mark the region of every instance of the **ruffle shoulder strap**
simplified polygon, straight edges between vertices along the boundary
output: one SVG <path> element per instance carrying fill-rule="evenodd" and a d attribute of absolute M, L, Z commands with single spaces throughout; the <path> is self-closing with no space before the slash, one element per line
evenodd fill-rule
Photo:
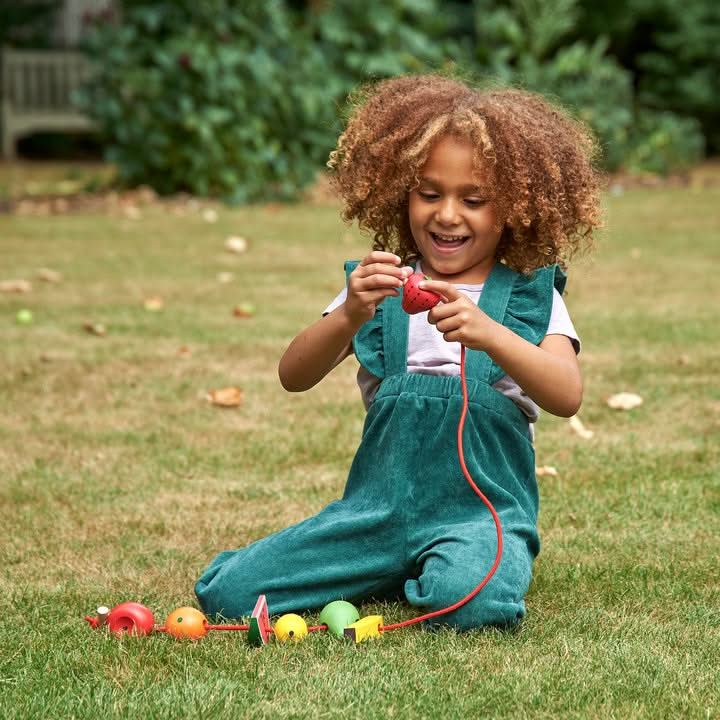
<path fill-rule="evenodd" d="M 504 317 L 502 321 L 505 326 L 534 344 L 539 344 L 546 335 L 552 309 L 553 295 L 553 286 L 562 294 L 566 281 L 566 276 L 559 267 L 554 265 L 536 270 L 531 275 L 516 274 L 512 292 L 509 298 Z"/>
<path fill-rule="evenodd" d="M 362 325 L 353 339 L 353 348 L 358 362 L 373 375 L 379 378 L 385 378 L 385 362 L 383 342 L 383 309 L 386 303 L 382 303 L 378 307 L 373 318 Z M 347 261 L 345 265 L 346 281 L 360 261 Z"/>
<path fill-rule="evenodd" d="M 486 309 L 489 315 L 517 334 L 537 346 L 546 335 L 552 310 L 553 298 L 553 287 L 562 295 L 566 282 L 566 275 L 557 264 L 538 269 L 528 274 L 517 273 L 502 265 L 497 265 L 491 275 L 481 297 L 480 306 L 484 308 L 484 298 L 491 303 L 495 295 L 494 288 L 489 287 L 496 281 L 506 286 L 504 294 L 507 299 L 504 310 L 500 307 Z M 490 383 L 496 382 L 505 372 L 494 363 L 489 379 Z"/>

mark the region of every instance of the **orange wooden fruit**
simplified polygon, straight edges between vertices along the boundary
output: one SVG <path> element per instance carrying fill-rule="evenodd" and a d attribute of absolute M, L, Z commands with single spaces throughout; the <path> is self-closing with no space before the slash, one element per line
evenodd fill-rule
<path fill-rule="evenodd" d="M 203 613 L 196 609 L 191 607 L 182 607 L 175 610 L 167 617 L 165 625 L 167 632 L 174 637 L 180 639 L 198 639 L 206 635 L 208 631 L 208 623 L 206 618 Z"/>

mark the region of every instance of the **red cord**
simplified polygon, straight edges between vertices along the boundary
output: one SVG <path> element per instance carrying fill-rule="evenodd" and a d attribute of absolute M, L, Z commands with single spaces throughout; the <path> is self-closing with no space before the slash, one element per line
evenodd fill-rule
<path fill-rule="evenodd" d="M 461 468 L 466 479 L 475 492 L 485 504 L 491 513 L 495 524 L 497 535 L 497 550 L 494 564 L 479 585 L 466 596 L 449 607 L 425 614 L 406 621 L 379 627 L 380 631 L 387 631 L 410 625 L 435 617 L 449 613 L 461 607 L 475 597 L 491 578 L 499 565 L 501 559 L 503 546 L 500 520 L 492 504 L 479 488 L 472 478 L 465 463 L 463 445 L 463 431 L 468 405 L 468 396 L 465 369 L 465 346 L 461 344 L 461 375 L 463 398 L 463 406 L 458 428 L 458 452 Z"/>
<path fill-rule="evenodd" d="M 206 627 L 207 630 L 222 630 L 226 631 L 228 630 L 249 631 L 250 627 L 249 625 L 215 625 L 207 624 Z"/>

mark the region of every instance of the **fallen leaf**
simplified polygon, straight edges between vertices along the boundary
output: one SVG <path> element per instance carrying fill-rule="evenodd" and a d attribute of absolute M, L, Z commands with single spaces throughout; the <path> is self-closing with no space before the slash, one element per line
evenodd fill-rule
<path fill-rule="evenodd" d="M 87 322 L 83 324 L 83 329 L 88 333 L 97 336 L 105 336 L 107 332 L 106 328 L 102 323 L 98 323 Z"/>
<path fill-rule="evenodd" d="M 557 476 L 558 474 L 557 469 L 552 466 L 541 466 L 536 468 L 536 474 L 538 477 L 549 476 Z"/>
<path fill-rule="evenodd" d="M 230 272 L 219 272 L 216 277 L 218 283 L 225 284 L 232 282 L 234 278 L 234 274 Z"/>
<path fill-rule="evenodd" d="M 37 272 L 36 277 L 40 280 L 45 282 L 54 283 L 60 283 L 63 279 L 62 274 L 58 272 L 48 268 L 40 268 Z"/>
<path fill-rule="evenodd" d="M 0 292 L 7 293 L 17 293 L 19 294 L 31 292 L 32 288 L 31 283 L 26 280 L 20 279 L 15 280 L 0 281 Z"/>
<path fill-rule="evenodd" d="M 162 310 L 164 303 L 162 297 L 156 296 L 152 296 L 144 299 L 144 307 L 147 311 L 156 312 Z"/>
<path fill-rule="evenodd" d="M 593 431 L 587 429 L 577 415 L 569 417 L 569 423 L 571 430 L 579 436 L 584 439 L 589 439 L 593 437 L 594 433 Z"/>
<path fill-rule="evenodd" d="M 188 358 L 192 355 L 190 348 L 186 346 L 181 346 L 178 350 L 178 355 L 183 358 Z"/>
<path fill-rule="evenodd" d="M 636 394 L 625 392 L 620 392 L 622 393 L 615 394 L 607 398 L 607 405 L 614 409 L 630 410 L 643 404 L 643 398 Z"/>
<path fill-rule="evenodd" d="M 210 390 L 207 395 L 209 401 L 216 406 L 225 407 L 236 407 L 240 405 L 242 401 L 243 392 L 241 388 L 233 386 L 222 388 L 223 389 Z"/>
<path fill-rule="evenodd" d="M 213 223 L 217 222 L 219 216 L 218 215 L 217 211 L 211 208 L 207 208 L 202 211 L 202 216 L 205 221 L 209 223 Z"/>
<path fill-rule="evenodd" d="M 255 307 L 251 304 L 245 303 L 237 306 L 233 309 L 233 316 L 239 318 L 249 318 L 254 316 L 255 312 Z"/>
<path fill-rule="evenodd" d="M 128 205 L 123 208 L 123 213 L 126 218 L 133 220 L 137 220 L 141 219 L 142 215 L 140 209 L 135 205 Z"/>
<path fill-rule="evenodd" d="M 241 254 L 247 251 L 248 243 L 244 237 L 236 236 L 229 236 L 225 241 L 224 246 L 227 251 L 232 253 Z"/>

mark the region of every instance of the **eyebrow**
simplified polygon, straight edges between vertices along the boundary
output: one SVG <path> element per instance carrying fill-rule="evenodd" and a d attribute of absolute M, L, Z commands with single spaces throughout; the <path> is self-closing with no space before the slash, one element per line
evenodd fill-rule
<path fill-rule="evenodd" d="M 476 184 L 468 184 L 460 187 L 459 190 L 462 192 L 482 192 L 482 188 Z M 437 186 L 443 184 L 434 178 L 423 176 L 419 178 L 419 183 L 426 183 Z"/>

